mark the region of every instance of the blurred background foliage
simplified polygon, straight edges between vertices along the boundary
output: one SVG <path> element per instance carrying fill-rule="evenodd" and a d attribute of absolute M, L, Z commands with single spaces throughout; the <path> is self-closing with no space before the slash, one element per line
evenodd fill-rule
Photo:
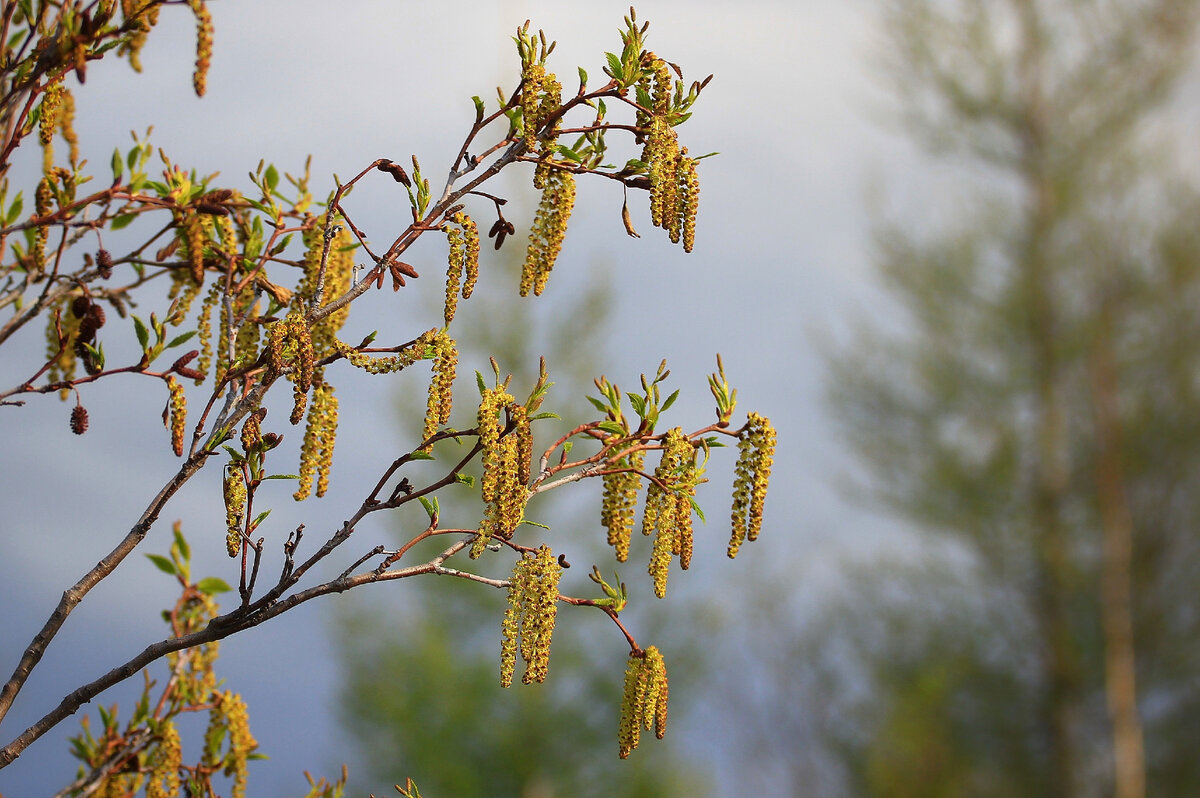
<path fill-rule="evenodd" d="M 711 693 L 695 712 L 719 712 L 731 731 L 739 783 L 755 794 L 825 796 L 1098 796 L 1185 795 L 1200 781 L 1193 745 L 1200 735 L 1196 532 L 1200 495 L 1200 255 L 1196 241 L 1200 202 L 1193 176 L 1181 173 L 1170 123 L 1191 80 L 1197 3 L 1186 0 L 945 2 L 885 2 L 881 67 L 901 126 L 942 164 L 945 190 L 917 214 L 910 209 L 877 222 L 876 263 L 897 314 L 866 322 L 827 353 L 829 407 L 859 464 L 850 500 L 871 505 L 903 528 L 884 554 L 847 557 L 841 575 L 815 597 L 797 592 L 801 563 L 746 577 L 735 609 L 716 599 L 699 615 L 724 619 L 703 655 L 675 657 L 710 688 L 736 671 L 749 689 Z M 498 693 L 493 638 L 456 635 L 457 619 L 491 605 L 499 619 L 500 598 L 427 585 L 394 624 L 377 607 L 349 613 L 345 721 L 364 744 L 371 777 L 421 774 L 433 795 L 704 794 L 704 749 L 687 736 L 650 765 L 579 754 L 609 744 L 614 666 L 600 647 L 555 648 L 559 677 L 543 688 Z M 507 371 L 537 362 L 516 341 L 552 341 L 557 363 L 580 362 L 572 343 L 596 335 L 507 335 L 485 323 L 464 347 L 513 347 Z M 593 526 L 594 507 L 554 507 L 557 522 Z M 553 375 L 575 396 L 592 374 Z M 602 306 L 589 301 L 587 324 L 604 330 Z M 771 639 L 749 659 L 743 642 Z M 784 532 L 789 521 L 768 513 L 768 524 Z"/>

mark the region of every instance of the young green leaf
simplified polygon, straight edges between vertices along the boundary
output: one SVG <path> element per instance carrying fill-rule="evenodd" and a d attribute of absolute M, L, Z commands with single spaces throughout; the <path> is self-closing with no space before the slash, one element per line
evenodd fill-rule
<path fill-rule="evenodd" d="M 173 576 L 177 574 L 176 566 L 166 557 L 156 554 L 147 554 L 146 557 L 152 561 L 160 570 L 169 575 Z"/>
<path fill-rule="evenodd" d="M 208 595 L 215 595 L 220 593 L 231 592 L 232 588 L 222 579 L 215 577 L 208 577 L 200 581 L 196 586 L 197 590 Z"/>

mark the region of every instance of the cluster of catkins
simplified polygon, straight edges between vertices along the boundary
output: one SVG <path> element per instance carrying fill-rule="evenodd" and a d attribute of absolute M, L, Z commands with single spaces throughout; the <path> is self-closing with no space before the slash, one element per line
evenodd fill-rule
<path fill-rule="evenodd" d="M 526 684 L 544 681 L 547 675 L 551 641 L 556 619 L 558 596 L 558 585 L 562 567 L 554 557 L 549 547 L 543 545 L 534 553 L 525 553 L 518 560 L 513 570 L 508 591 L 508 607 L 502 623 L 501 686 L 508 687 L 512 683 L 518 649 L 526 667 L 522 681 Z"/>
<path fill-rule="evenodd" d="M 469 554 L 476 559 L 494 537 L 509 539 L 522 519 L 527 499 L 533 441 L 527 409 L 502 388 L 483 390 L 478 415 L 479 442 L 483 450 L 481 492 L 485 505 L 484 516 Z M 511 421 L 512 429 L 507 435 L 501 414 L 506 414 Z"/>
<path fill-rule="evenodd" d="M 626 758 L 638 746 L 641 731 L 653 729 L 657 738 L 662 739 L 666 729 L 668 698 L 668 681 L 665 663 L 657 647 L 651 646 L 643 651 L 631 652 L 627 664 L 618 735 L 620 758 Z"/>

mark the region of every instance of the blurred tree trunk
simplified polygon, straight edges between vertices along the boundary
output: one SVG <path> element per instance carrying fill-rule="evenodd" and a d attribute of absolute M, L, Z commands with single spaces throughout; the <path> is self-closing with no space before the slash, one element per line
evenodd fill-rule
<path fill-rule="evenodd" d="M 1097 450 L 1095 469 L 1097 501 L 1103 537 L 1101 588 L 1101 610 L 1104 634 L 1104 668 L 1107 704 L 1112 724 L 1116 798 L 1145 798 L 1144 742 L 1137 697 L 1132 600 L 1132 561 L 1134 524 L 1127 495 L 1123 466 L 1122 423 L 1118 403 L 1119 379 L 1112 339 L 1112 300 L 1105 296 L 1102 301 L 1091 365 L 1091 376 Z"/>
<path fill-rule="evenodd" d="M 1176 792 L 1191 772 L 1184 737 L 1158 723 L 1155 750 L 1144 742 L 1138 690 L 1196 707 L 1196 659 L 1180 649 L 1179 631 L 1195 629 L 1196 600 L 1176 580 L 1172 558 L 1195 557 L 1189 497 L 1199 491 L 1200 440 L 1166 435 L 1148 407 L 1173 420 L 1200 413 L 1189 371 L 1200 358 L 1200 341 L 1177 314 L 1200 289 L 1200 250 L 1169 245 L 1191 226 L 1186 211 L 1197 204 L 1197 187 L 1177 185 L 1178 197 L 1165 201 L 1172 172 L 1161 168 L 1161 141 L 1148 146 L 1147 130 L 1188 63 L 1199 4 L 1193 0 L 892 0 L 885 16 L 892 79 L 911 130 L 936 153 L 960 156 L 973 168 L 981 198 L 963 224 L 923 235 L 895 226 L 880 236 L 884 279 L 912 321 L 908 337 L 871 333 L 833 359 L 834 403 L 850 442 L 872 475 L 869 487 L 882 504 L 920 530 L 968 555 L 976 599 L 989 623 L 961 621 L 958 631 L 921 628 L 921 616 L 905 618 L 893 634 L 872 640 L 876 694 L 855 733 L 841 739 L 837 756 L 864 758 L 856 787 L 866 795 L 899 796 L 918 783 L 925 795 L 1141 798 Z M 927 742 L 897 739 L 899 730 L 937 729 Z M 1098 288 L 1122 286 L 1120 305 Z M 930 625 L 948 612 L 929 606 Z M 1135 572 L 1147 590 L 1133 593 Z M 1139 681 L 1134 661 L 1152 676 Z M 893 623 L 899 611 L 880 609 Z"/>

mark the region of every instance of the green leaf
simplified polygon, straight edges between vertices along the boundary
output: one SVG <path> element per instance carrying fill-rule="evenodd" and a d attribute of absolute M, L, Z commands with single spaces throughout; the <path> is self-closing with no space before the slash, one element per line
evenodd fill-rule
<path fill-rule="evenodd" d="M 614 421 L 605 421 L 598 424 L 598 428 L 604 431 L 619 435 L 623 435 L 627 432 L 622 425 Z"/>
<path fill-rule="evenodd" d="M 431 521 L 431 523 L 439 513 L 439 503 L 437 497 L 435 496 L 430 499 L 423 496 L 417 498 L 426 511 Z"/>
<path fill-rule="evenodd" d="M 10 207 L 5 220 L 5 225 L 11 225 L 17 222 L 20 218 L 23 208 L 23 192 L 18 192 Z"/>
<path fill-rule="evenodd" d="M 589 397 L 585 397 L 597 410 L 603 413 L 607 413 L 609 409 L 609 406 L 597 398 L 588 396 Z"/>
<path fill-rule="evenodd" d="M 169 342 L 167 344 L 165 348 L 169 349 L 181 345 L 197 334 L 195 329 L 175 337 Z"/>
<path fill-rule="evenodd" d="M 168 558 L 161 555 L 153 554 L 144 555 L 149 559 L 163 572 L 173 576 L 177 574 L 176 566 Z"/>
<path fill-rule="evenodd" d="M 674 403 L 680 392 L 678 388 L 671 394 L 668 397 L 660 407 L 660 412 L 664 412 Z"/>
<path fill-rule="evenodd" d="M 273 192 L 279 184 L 279 173 L 275 166 L 272 164 L 267 166 L 263 176 L 263 180 L 266 187 Z"/>
<path fill-rule="evenodd" d="M 562 156 L 577 163 L 583 163 L 583 157 L 572 149 L 560 144 L 557 148 L 558 153 Z"/>
<path fill-rule="evenodd" d="M 552 528 L 549 525 L 537 522 L 532 521 L 527 519 L 522 519 L 519 524 L 524 524 L 533 526 L 549 530 Z"/>
<path fill-rule="evenodd" d="M 477 386 L 479 390 L 481 397 L 485 394 L 487 390 L 485 381 L 483 376 L 480 371 L 476 370 L 475 373 L 477 380 Z"/>
<path fill-rule="evenodd" d="M 255 528 L 264 520 L 269 516 L 272 511 L 271 509 L 266 509 L 268 510 L 263 511 L 257 515 L 251 524 L 251 531 Z"/>
<path fill-rule="evenodd" d="M 474 476 L 459 473 L 454 475 L 456 482 L 463 484 L 469 487 L 474 487 L 475 481 Z"/>
<path fill-rule="evenodd" d="M 124 163 L 119 149 L 115 149 L 111 161 L 111 165 L 114 181 L 119 181 L 123 175 L 124 167 Z"/>
<path fill-rule="evenodd" d="M 640 417 L 645 417 L 646 406 L 646 402 L 644 398 L 637 394 L 630 393 L 628 396 L 630 403 L 636 414 Z"/>
<path fill-rule="evenodd" d="M 179 551 L 181 559 L 186 562 L 186 561 L 190 560 L 190 547 L 180 530 L 177 527 L 173 532 L 175 543 Z"/>
<path fill-rule="evenodd" d="M 705 515 L 694 497 L 689 497 L 689 502 L 693 510 L 702 522 L 706 523 Z"/>
<path fill-rule="evenodd" d="M 232 588 L 222 579 L 215 577 L 208 577 L 200 581 L 196 586 L 197 590 L 208 595 L 215 595 L 220 593 L 231 592 Z"/>
<path fill-rule="evenodd" d="M 132 316 L 135 327 L 135 331 L 139 344 L 144 352 L 148 349 L 149 333 L 145 325 L 137 315 Z"/>
<path fill-rule="evenodd" d="M 136 214 L 123 214 L 114 217 L 109 225 L 110 229 L 116 231 L 126 227 L 136 218 Z"/>
<path fill-rule="evenodd" d="M 616 54 L 609 52 L 605 54 L 610 75 L 615 79 L 623 83 L 625 81 L 623 68 L 621 60 Z"/>
<path fill-rule="evenodd" d="M 542 413 L 536 414 L 530 417 L 528 421 L 532 421 L 544 419 L 554 419 L 561 420 L 561 416 L 555 413 L 547 411 Z"/>
<path fill-rule="evenodd" d="M 430 453 L 420 450 L 414 450 L 409 456 L 409 460 L 435 460 L 436 458 Z"/>
<path fill-rule="evenodd" d="M 482 121 L 485 115 L 485 108 L 484 101 L 478 96 L 473 96 L 472 100 L 474 104 L 476 112 L 476 119 L 477 123 Z"/>
<path fill-rule="evenodd" d="M 581 85 L 586 86 L 588 78 L 587 72 L 581 67 L 577 67 Z"/>
<path fill-rule="evenodd" d="M 262 480 L 298 480 L 300 475 L 291 474 L 276 474 L 263 477 Z"/>

